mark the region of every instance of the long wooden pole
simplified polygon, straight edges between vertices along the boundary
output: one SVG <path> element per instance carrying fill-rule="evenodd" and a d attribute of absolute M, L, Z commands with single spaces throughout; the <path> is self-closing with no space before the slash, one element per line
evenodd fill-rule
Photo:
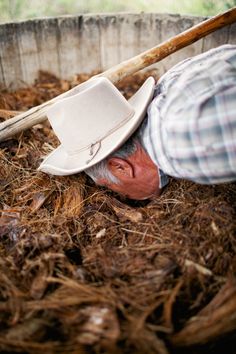
<path fill-rule="evenodd" d="M 97 76 L 107 77 L 111 82 L 116 83 L 125 77 L 161 60 L 182 48 L 193 43 L 207 35 L 225 26 L 236 22 L 236 7 L 235 7 L 223 13 L 202 22 L 162 43 L 136 56 L 117 65 Z M 79 89 L 79 85 L 70 90 L 44 103 L 14 117 L 0 124 L 0 142 L 37 124 L 42 122 L 47 119 L 46 116 L 48 108 L 57 101 L 67 96 L 75 94 Z"/>

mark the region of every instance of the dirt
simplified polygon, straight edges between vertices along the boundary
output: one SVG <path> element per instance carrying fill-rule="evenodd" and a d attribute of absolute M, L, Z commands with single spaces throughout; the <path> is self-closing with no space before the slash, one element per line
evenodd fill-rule
<path fill-rule="evenodd" d="M 236 353 L 236 187 L 235 183 L 210 186 L 201 186 L 187 181 L 173 179 L 160 197 L 153 201 L 137 202 L 123 199 L 114 193 L 98 187 L 83 173 L 66 177 L 54 177 L 36 171 L 42 158 L 57 146 L 58 142 L 49 125 L 45 122 L 7 141 L 0 143 L 0 315 L 0 349 L 2 353 L 155 353 L 159 354 L 200 353 Z M 0 109 L 23 111 L 43 102 L 89 78 L 87 74 L 76 75 L 72 81 L 61 80 L 48 73 L 41 72 L 33 87 L 26 86 L 16 92 L 0 91 Z M 154 73 L 137 74 L 119 83 L 119 89 L 128 98 L 137 90 L 147 75 Z"/>

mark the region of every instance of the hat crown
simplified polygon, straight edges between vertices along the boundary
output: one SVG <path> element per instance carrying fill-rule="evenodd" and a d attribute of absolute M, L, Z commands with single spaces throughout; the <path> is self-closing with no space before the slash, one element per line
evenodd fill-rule
<path fill-rule="evenodd" d="M 108 79 L 102 77 L 100 78 L 94 78 L 80 85 L 78 93 L 72 96 L 63 99 L 56 103 L 49 109 L 47 114 L 52 127 L 68 154 L 72 154 L 77 152 L 99 142 L 128 121 L 134 115 L 134 110 L 127 100 L 123 96 L 119 91 Z"/>

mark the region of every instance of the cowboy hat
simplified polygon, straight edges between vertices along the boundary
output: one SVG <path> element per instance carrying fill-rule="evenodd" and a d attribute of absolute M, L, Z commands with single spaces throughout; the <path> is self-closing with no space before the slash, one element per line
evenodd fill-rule
<path fill-rule="evenodd" d="M 89 80 L 79 86 L 79 91 L 75 95 L 64 98 L 56 103 L 48 110 L 47 115 L 51 125 L 61 144 L 52 152 L 46 157 L 39 167 L 38 170 L 51 174 L 58 175 L 69 175 L 83 171 L 104 159 L 122 145 L 132 134 L 140 124 L 146 113 L 146 109 L 153 95 L 155 82 L 153 77 L 149 77 L 137 92 L 127 101 L 119 91 L 107 78 L 101 77 L 97 77 Z"/>

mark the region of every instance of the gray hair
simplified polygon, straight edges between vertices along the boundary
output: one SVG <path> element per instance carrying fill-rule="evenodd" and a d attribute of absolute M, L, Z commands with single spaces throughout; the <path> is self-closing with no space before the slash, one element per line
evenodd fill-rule
<path fill-rule="evenodd" d="M 115 157 L 126 158 L 131 155 L 135 152 L 137 148 L 137 144 L 140 143 L 138 135 L 136 133 L 130 137 L 126 142 L 124 145 L 123 145 L 117 150 L 111 154 L 106 158 L 100 162 L 89 168 L 84 171 L 84 172 L 88 175 L 93 179 L 95 183 L 100 179 L 104 179 L 112 183 L 119 184 L 119 180 L 110 172 L 107 166 L 107 162 L 110 157 Z"/>

